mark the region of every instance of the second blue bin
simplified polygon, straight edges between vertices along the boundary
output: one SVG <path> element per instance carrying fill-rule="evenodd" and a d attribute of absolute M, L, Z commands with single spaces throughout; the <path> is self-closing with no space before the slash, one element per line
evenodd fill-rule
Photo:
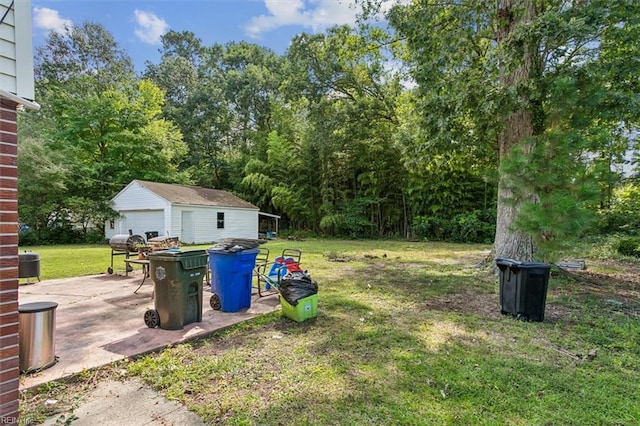
<path fill-rule="evenodd" d="M 215 310 L 220 310 L 224 312 L 237 312 L 243 309 L 249 308 L 251 304 L 251 297 L 253 273 L 256 257 L 259 251 L 258 249 L 250 249 L 233 252 L 215 249 L 208 249 L 209 261 L 209 265 L 211 272 L 211 289 L 212 295 L 210 301 L 211 307 Z"/>

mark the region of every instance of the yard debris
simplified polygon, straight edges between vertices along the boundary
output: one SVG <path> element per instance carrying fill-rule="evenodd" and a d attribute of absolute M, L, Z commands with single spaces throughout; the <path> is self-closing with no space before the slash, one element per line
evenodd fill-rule
<path fill-rule="evenodd" d="M 581 361 L 583 360 L 581 356 L 573 354 L 561 348 L 553 348 L 555 349 L 562 354 L 567 356 L 577 361 Z"/>
<path fill-rule="evenodd" d="M 227 238 L 217 243 L 212 249 L 215 250 L 233 253 L 244 250 L 253 249 L 266 242 L 267 241 L 261 240 L 252 239 L 232 238 Z"/>
<path fill-rule="evenodd" d="M 581 260 L 570 260 L 560 261 L 556 263 L 556 267 L 557 266 L 562 269 L 569 270 L 585 270 L 587 269 L 585 261 L 580 259 Z"/>
<path fill-rule="evenodd" d="M 318 294 L 318 285 L 306 271 L 292 271 L 294 272 L 289 272 L 279 281 L 279 290 L 280 294 L 290 305 L 295 306 L 297 305 L 299 300 L 313 295 Z"/>

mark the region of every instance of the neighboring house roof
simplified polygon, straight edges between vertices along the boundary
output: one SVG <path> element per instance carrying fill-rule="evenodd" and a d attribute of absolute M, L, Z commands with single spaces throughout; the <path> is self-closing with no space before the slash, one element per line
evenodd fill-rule
<path fill-rule="evenodd" d="M 204 188 L 200 187 L 175 184 L 158 183 L 154 182 L 138 180 L 134 180 L 132 183 L 136 182 L 145 188 L 163 198 L 172 204 L 195 205 L 205 206 L 241 208 L 254 209 L 258 210 L 258 207 L 244 200 L 229 192 L 221 190 Z"/>

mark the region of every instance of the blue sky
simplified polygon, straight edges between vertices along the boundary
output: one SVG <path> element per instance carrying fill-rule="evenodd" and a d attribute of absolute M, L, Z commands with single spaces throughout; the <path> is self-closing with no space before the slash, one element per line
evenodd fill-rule
<path fill-rule="evenodd" d="M 156 0 L 146 1 L 124 0 L 32 0 L 33 34 L 34 47 L 43 44 L 48 31 L 64 32 L 65 25 L 81 24 L 86 21 L 102 24 L 114 36 L 119 44 L 133 59 L 138 72 L 144 71 L 144 61 L 159 62 L 160 36 L 169 30 L 180 31 L 190 30 L 207 45 L 245 40 L 268 47 L 281 55 L 285 52 L 293 35 L 303 32 L 321 32 L 334 25 L 355 23 L 356 11 L 349 0 Z"/>

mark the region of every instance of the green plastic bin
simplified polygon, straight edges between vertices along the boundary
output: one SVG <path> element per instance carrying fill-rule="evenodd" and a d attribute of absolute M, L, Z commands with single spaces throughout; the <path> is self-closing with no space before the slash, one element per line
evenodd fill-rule
<path fill-rule="evenodd" d="M 207 259 L 207 254 L 205 250 L 166 250 L 162 251 L 149 253 L 147 257 L 149 261 L 149 271 L 154 283 L 155 309 L 151 309 L 145 312 L 144 319 L 147 326 L 151 328 L 159 327 L 163 329 L 172 330 L 182 329 L 187 324 L 202 321 L 203 290 L 203 279 L 206 273 Z"/>

